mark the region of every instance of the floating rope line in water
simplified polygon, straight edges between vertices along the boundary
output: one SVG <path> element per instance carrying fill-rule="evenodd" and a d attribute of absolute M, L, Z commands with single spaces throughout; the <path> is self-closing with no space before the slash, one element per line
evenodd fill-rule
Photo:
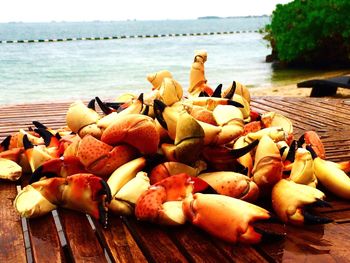
<path fill-rule="evenodd" d="M 0 43 L 4 44 L 11 43 L 28 43 L 51 42 L 56 42 L 77 41 L 81 41 L 104 40 L 122 39 L 141 38 L 152 38 L 173 37 L 196 36 L 220 35 L 232 34 L 249 33 L 259 33 L 259 31 L 257 30 L 244 30 L 242 31 L 234 31 L 212 32 L 190 33 L 177 33 L 165 34 L 133 35 L 126 35 L 106 37 L 91 37 L 69 38 L 47 39 L 22 40 L 4 40 L 0 41 Z"/>

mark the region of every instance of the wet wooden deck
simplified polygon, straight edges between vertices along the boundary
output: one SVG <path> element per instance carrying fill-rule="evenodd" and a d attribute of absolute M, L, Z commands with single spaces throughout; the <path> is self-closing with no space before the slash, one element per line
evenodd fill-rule
<path fill-rule="evenodd" d="M 109 216 L 109 227 L 105 229 L 83 214 L 63 209 L 40 218 L 27 220 L 20 218 L 14 210 L 12 203 L 22 182 L 13 183 L 0 180 L 0 262 L 137 262 L 319 262 L 350 262 L 350 254 L 348 246 L 350 239 L 350 202 L 338 199 L 326 194 L 333 207 L 318 210 L 325 216 L 334 219 L 334 222 L 323 226 L 296 227 L 286 226 L 287 237 L 281 240 L 265 242 L 255 246 L 231 245 L 211 237 L 191 225 L 169 228 L 138 222 L 134 219 Z M 281 112 L 293 121 L 296 137 L 306 130 L 315 130 L 320 134 L 326 149 L 327 159 L 335 161 L 350 160 L 350 100 L 319 98 L 298 98 L 256 97 L 251 101 L 252 108 L 260 112 L 273 111 Z M 0 107 L 0 142 L 9 134 L 21 128 L 27 128 L 34 119 L 54 128 L 64 126 L 65 114 L 69 103 L 44 103 Z"/>

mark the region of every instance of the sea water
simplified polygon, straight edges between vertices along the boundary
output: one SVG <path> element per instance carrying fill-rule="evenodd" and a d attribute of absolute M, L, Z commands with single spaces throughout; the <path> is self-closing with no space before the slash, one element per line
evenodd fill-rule
<path fill-rule="evenodd" d="M 218 32 L 235 32 L 231 34 L 150 38 L 128 38 L 108 40 L 28 43 L 0 43 L 0 105 L 8 104 L 47 101 L 63 101 L 79 99 L 87 100 L 98 96 L 104 100 L 113 98 L 124 92 L 140 93 L 149 91 L 151 86 L 146 79 L 147 74 L 166 69 L 172 73 L 186 91 L 189 83 L 189 73 L 195 50 L 204 49 L 208 51 L 208 59 L 205 65 L 206 77 L 210 86 L 214 88 L 220 83 L 227 87 L 234 80 L 243 83 L 250 88 L 277 85 L 281 80 L 270 64 L 265 62 L 265 58 L 271 51 L 262 37 L 257 31 L 269 23 L 269 17 L 250 17 L 245 18 L 145 21 L 117 21 L 26 23 L 0 23 L 0 41 L 19 40 L 57 39 L 62 38 L 97 37 L 126 36 Z M 290 74 L 282 80 L 290 78 Z"/>

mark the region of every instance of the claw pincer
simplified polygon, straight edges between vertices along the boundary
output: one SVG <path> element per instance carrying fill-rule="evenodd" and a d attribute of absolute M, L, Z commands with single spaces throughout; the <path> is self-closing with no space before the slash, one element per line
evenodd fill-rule
<path fill-rule="evenodd" d="M 267 220 L 271 217 L 268 211 L 256 205 L 231 197 L 221 195 L 196 193 L 196 194 L 188 196 L 183 202 L 183 210 L 188 220 L 198 227 L 203 229 L 213 235 L 226 241 L 234 243 L 238 242 L 250 244 L 254 244 L 260 242 L 262 235 L 254 230 L 252 223 L 256 221 Z"/>
<path fill-rule="evenodd" d="M 101 178 L 91 174 L 86 174 L 82 173 L 73 175 L 66 178 L 57 177 L 39 181 L 25 187 L 22 190 L 17 196 L 14 202 L 14 206 L 20 215 L 27 218 L 41 216 L 53 210 L 58 206 L 75 210 L 86 213 L 99 220 L 103 223 L 106 223 L 107 209 L 106 203 L 111 201 L 111 197 L 110 190 L 107 184 Z"/>
<path fill-rule="evenodd" d="M 307 210 L 308 207 L 315 206 L 330 206 L 327 202 L 323 201 L 325 197 L 324 193 L 317 189 L 311 186 L 296 183 L 290 180 L 282 179 L 273 187 L 272 192 L 272 204 L 273 208 L 280 220 L 286 223 L 289 223 L 294 225 L 313 224 L 319 224 L 332 222 L 328 218 L 324 218 L 310 214 Z"/>
<path fill-rule="evenodd" d="M 171 225 L 182 224 L 186 221 L 182 211 L 182 200 L 193 191 L 193 182 L 190 176 L 184 173 L 176 175 L 168 177 L 153 185 L 138 198 L 135 209 L 135 215 L 140 220 L 145 220 L 160 224 Z"/>

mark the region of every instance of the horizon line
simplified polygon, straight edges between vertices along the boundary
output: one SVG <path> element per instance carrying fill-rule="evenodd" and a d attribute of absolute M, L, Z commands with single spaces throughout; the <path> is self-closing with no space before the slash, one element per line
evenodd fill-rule
<path fill-rule="evenodd" d="M 170 18 L 148 19 L 144 19 L 130 18 L 121 20 L 105 19 L 107 20 L 102 19 L 80 20 L 55 20 L 47 21 L 49 20 L 37 21 L 24 21 L 20 20 L 6 21 L 0 21 L 0 24 L 4 24 L 25 23 L 71 23 L 92 22 L 119 22 L 140 21 L 167 21 L 188 20 L 200 20 L 209 19 L 207 20 L 214 19 L 225 19 L 244 18 L 265 17 L 270 17 L 271 15 L 266 14 L 262 14 L 260 15 L 251 15 L 229 16 L 216 16 L 214 15 L 202 16 L 194 18 Z"/>

